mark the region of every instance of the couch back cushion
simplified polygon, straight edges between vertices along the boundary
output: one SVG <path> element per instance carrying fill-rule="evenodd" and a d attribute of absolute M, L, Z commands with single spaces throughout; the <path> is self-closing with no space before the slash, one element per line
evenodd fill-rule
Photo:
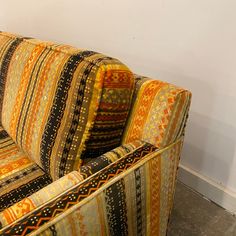
<path fill-rule="evenodd" d="M 91 51 L 80 50 L 70 46 L 41 41 L 29 38 L 25 38 L 7 33 L 0 32 L 0 121 L 5 129 L 21 149 L 55 179 L 64 175 L 79 167 L 82 163 L 83 159 L 96 157 L 120 145 L 123 131 L 129 110 L 134 86 L 134 80 L 133 75 L 127 67 L 117 60 Z"/>

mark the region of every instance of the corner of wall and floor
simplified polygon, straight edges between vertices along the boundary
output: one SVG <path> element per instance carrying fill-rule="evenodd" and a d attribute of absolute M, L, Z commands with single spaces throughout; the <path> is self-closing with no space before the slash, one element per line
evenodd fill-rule
<path fill-rule="evenodd" d="M 236 215 L 236 195 L 234 192 L 227 188 L 222 186 L 209 178 L 198 173 L 192 169 L 181 164 L 179 165 L 178 174 L 178 180 L 188 186 L 202 195 L 207 198 L 207 199 L 212 201 L 218 205 L 224 208 L 229 212 L 234 215 Z"/>

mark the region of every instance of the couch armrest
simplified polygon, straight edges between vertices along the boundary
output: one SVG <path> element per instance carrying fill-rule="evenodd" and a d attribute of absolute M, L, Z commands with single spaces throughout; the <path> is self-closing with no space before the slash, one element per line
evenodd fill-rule
<path fill-rule="evenodd" d="M 74 171 L 63 177 L 55 181 L 44 188 L 35 193 L 30 196 L 23 199 L 0 213 L 0 228 L 2 228 L 25 216 L 27 214 L 33 211 L 37 208 L 52 200 L 69 189 L 74 186 L 78 183 L 101 170 L 108 165 L 138 148 L 145 143 L 141 141 L 137 140 L 131 143 L 117 147 L 111 151 L 104 154 L 95 159 L 94 158 L 85 165 L 80 167 L 78 171 Z"/>
<path fill-rule="evenodd" d="M 0 212 L 0 229 L 9 225 L 19 219 L 23 217 L 27 214 L 33 211 L 44 204 L 58 196 L 72 187 L 76 184 L 83 180 L 83 176 L 78 172 L 74 171 L 55 181 L 37 192 L 28 197 L 27 197 L 16 203 L 10 207 Z"/>
<path fill-rule="evenodd" d="M 169 215 L 172 204 L 176 174 L 182 142 L 182 138 L 164 149 L 159 150 L 154 146 L 148 143 L 142 142 L 130 152 L 95 173 L 91 172 L 87 178 L 56 198 L 39 207 L 22 218 L 10 225 L 0 231 L 3 235 L 24 235 L 28 234 L 39 235 L 78 235 L 84 234 L 91 235 L 137 235 L 138 231 L 146 235 L 165 235 Z"/>
<path fill-rule="evenodd" d="M 149 78 L 136 75 L 135 78 L 135 90 L 132 103 L 132 107 L 123 137 L 122 143 L 132 142 L 134 140 L 140 139 L 150 143 L 160 148 L 165 147 L 176 140 L 183 135 L 189 109 L 191 98 L 191 94 L 189 91 L 171 84 L 157 80 L 153 80 Z"/>

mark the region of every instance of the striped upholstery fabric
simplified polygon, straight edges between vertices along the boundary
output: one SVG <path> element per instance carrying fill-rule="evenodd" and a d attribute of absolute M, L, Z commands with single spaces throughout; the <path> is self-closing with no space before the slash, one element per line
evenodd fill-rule
<path fill-rule="evenodd" d="M 93 158 L 120 145 L 123 131 L 129 111 L 134 84 L 133 75 L 128 68 L 117 60 L 94 52 L 81 50 L 68 46 L 26 38 L 6 33 L 0 33 L 0 98 L 0 111 L 2 125 L 19 147 L 33 160 L 55 179 L 59 178 L 76 169 L 82 164 L 82 160 L 86 158 Z"/>
<path fill-rule="evenodd" d="M 95 52 L 77 49 L 70 46 L 57 44 L 0 32 L 0 231 L 0 235 L 142 235 L 165 236 L 172 206 L 177 170 L 191 98 L 191 92 L 164 82 L 135 75 L 119 61 Z"/>
<path fill-rule="evenodd" d="M 99 157 L 90 161 L 90 162 L 83 166 L 81 166 L 79 171 L 74 171 L 63 177 L 55 181 L 46 187 L 42 189 L 28 197 L 18 202 L 4 211 L 0 212 L 0 228 L 4 227 L 19 219 L 24 216 L 30 212 L 34 211 L 36 208 L 41 206 L 47 202 L 53 199 L 64 192 L 83 180 L 96 173 L 106 167 L 113 162 L 133 152 L 137 149 L 143 146 L 144 142 L 140 141 L 136 141 L 131 143 L 121 146 L 111 151 L 106 153 Z"/>
<path fill-rule="evenodd" d="M 32 161 L 21 151 L 19 149 L 13 141 L 8 135 L 6 131 L 0 126 L 0 212 L 5 209 L 24 198 L 30 195 L 46 186 L 52 182 L 51 177 L 42 170 L 37 164 Z"/>
<path fill-rule="evenodd" d="M 59 197 L 38 208 L 13 224 L 4 228 L 0 232 L 4 235 L 24 235 L 32 233 L 39 235 L 156 235 L 165 235 L 170 211 L 172 204 L 175 179 L 179 156 L 182 145 L 182 138 L 175 143 L 168 147 L 159 151 L 153 145 L 143 142 L 135 149 L 131 152 L 75 186 Z"/>
<path fill-rule="evenodd" d="M 55 198 L 78 183 L 83 180 L 83 178 L 79 172 L 75 171 L 73 171 L 67 175 L 55 181 L 44 188 L 25 198 L 4 210 L 0 212 L 0 229 L 8 225 L 24 216 L 38 207 Z"/>
<path fill-rule="evenodd" d="M 143 141 L 139 140 L 136 140 L 132 142 L 127 144 L 122 145 L 98 157 L 89 161 L 89 162 L 84 165 L 80 167 L 79 171 L 83 177 L 85 179 L 99 171 L 113 162 L 114 162 L 135 150 L 138 147 L 143 144 Z"/>
<path fill-rule="evenodd" d="M 135 78 L 135 91 L 134 93 L 131 111 L 123 138 L 122 143 L 127 143 L 139 139 L 150 143 L 160 148 L 168 145 L 183 135 L 188 115 L 191 98 L 191 93 L 185 89 L 177 87 L 168 83 L 136 75 Z"/>

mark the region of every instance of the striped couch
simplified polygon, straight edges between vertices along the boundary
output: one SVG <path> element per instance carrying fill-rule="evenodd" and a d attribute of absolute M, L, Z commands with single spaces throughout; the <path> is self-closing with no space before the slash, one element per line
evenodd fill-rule
<path fill-rule="evenodd" d="M 92 51 L 82 50 L 68 46 L 20 36 L 0 31 L 0 235 L 148 235 L 165 235 L 172 206 L 178 164 L 183 141 L 184 130 L 190 104 L 191 94 L 186 90 L 164 82 L 135 75 L 123 64 L 118 60 Z"/>

